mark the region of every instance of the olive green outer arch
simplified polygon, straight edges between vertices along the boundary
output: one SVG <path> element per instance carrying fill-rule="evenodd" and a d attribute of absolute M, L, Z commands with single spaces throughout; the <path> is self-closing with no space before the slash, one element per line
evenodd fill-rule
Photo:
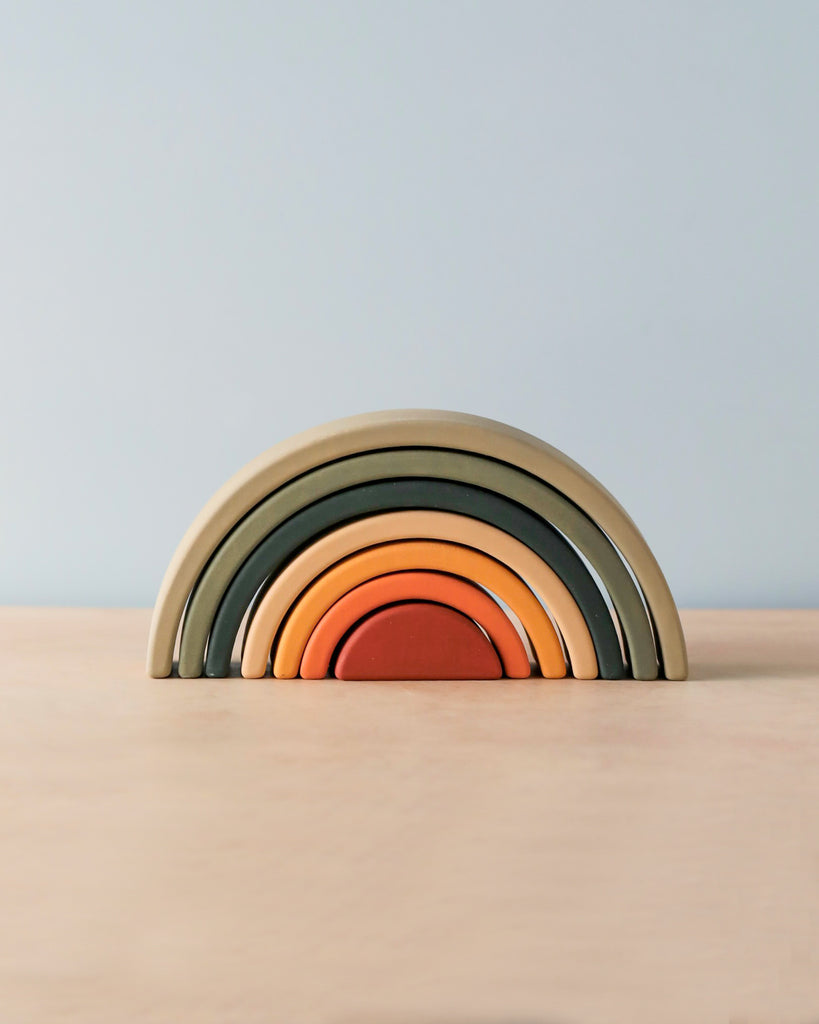
<path fill-rule="evenodd" d="M 661 667 L 667 679 L 684 679 L 687 675 L 687 656 L 684 637 L 675 602 L 656 559 L 633 521 L 613 496 L 592 476 L 562 452 L 534 436 L 496 421 L 464 413 L 430 410 L 401 410 L 361 414 L 318 426 L 274 446 L 250 462 L 218 490 L 193 521 L 169 563 L 156 601 L 149 638 L 147 668 L 150 675 L 159 678 L 171 674 L 176 637 L 183 612 L 198 577 L 226 533 L 259 502 L 285 483 L 329 461 L 384 448 L 419 447 L 445 448 L 484 455 L 514 465 L 551 485 L 580 507 L 609 537 L 631 569 L 641 589 L 656 630 Z"/>
<path fill-rule="evenodd" d="M 406 448 L 372 452 L 328 463 L 294 480 L 263 500 L 228 533 L 198 580 L 184 614 L 179 653 L 179 675 L 188 679 L 202 675 L 205 647 L 220 603 L 239 568 L 271 531 L 304 507 L 342 489 L 383 480 L 422 477 L 459 482 L 499 494 L 515 502 L 561 531 L 582 553 L 598 573 L 611 598 L 622 627 L 635 679 L 656 679 L 657 663 L 652 628 L 638 591 L 621 558 L 604 533 L 574 505 L 549 486 L 510 465 L 480 456 L 441 449 Z"/>

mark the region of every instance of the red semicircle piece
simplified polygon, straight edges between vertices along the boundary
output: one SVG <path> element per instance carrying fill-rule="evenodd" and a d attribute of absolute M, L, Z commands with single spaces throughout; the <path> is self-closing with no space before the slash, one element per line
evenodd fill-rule
<path fill-rule="evenodd" d="M 340 646 L 334 673 L 338 679 L 359 680 L 496 679 L 502 677 L 502 667 L 494 646 L 473 620 L 453 608 L 431 602 L 402 602 L 379 609 L 357 624 Z"/>

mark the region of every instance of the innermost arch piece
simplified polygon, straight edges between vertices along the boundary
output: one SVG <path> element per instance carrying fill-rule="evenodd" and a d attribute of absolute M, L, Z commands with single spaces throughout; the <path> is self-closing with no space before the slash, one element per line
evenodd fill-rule
<path fill-rule="evenodd" d="M 335 675 L 340 679 L 357 680 L 498 679 L 502 674 L 500 660 L 489 639 L 471 619 L 450 607 L 426 601 L 420 602 L 405 602 L 379 609 L 360 623 L 343 643 L 336 659 Z"/>

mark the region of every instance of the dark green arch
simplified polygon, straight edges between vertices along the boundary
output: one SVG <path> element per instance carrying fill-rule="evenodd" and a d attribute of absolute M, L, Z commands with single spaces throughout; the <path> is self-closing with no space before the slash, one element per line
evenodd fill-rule
<path fill-rule="evenodd" d="M 624 676 L 623 656 L 610 612 L 596 583 L 578 554 L 558 531 L 523 507 L 498 494 L 450 480 L 417 478 L 384 480 L 343 489 L 304 508 L 271 532 L 250 554 L 232 580 L 219 607 L 211 630 L 206 663 L 206 674 L 217 678 L 229 674 L 231 654 L 243 619 L 258 593 L 308 544 L 321 535 L 355 518 L 404 509 L 430 509 L 457 513 L 487 522 L 521 541 L 551 567 L 570 592 L 587 624 L 594 645 L 601 677 L 615 680 Z"/>

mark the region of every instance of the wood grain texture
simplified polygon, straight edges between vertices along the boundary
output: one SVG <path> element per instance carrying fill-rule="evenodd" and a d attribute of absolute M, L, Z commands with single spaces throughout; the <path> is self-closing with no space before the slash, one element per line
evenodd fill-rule
<path fill-rule="evenodd" d="M 146 678 L 142 654 L 151 612 L 5 609 L 0 614 L 0 1020 L 14 1024 L 118 1024 L 124 1022 L 343 1024 L 692 1024 L 808 1024 L 819 1017 L 819 612 L 689 612 L 683 616 L 692 662 L 689 682 L 539 680 L 403 684 Z"/>

